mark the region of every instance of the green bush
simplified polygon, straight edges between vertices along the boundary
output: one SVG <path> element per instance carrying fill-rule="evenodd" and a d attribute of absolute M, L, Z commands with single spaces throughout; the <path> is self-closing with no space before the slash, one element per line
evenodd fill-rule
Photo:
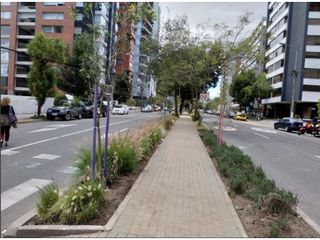
<path fill-rule="evenodd" d="M 140 144 L 142 151 L 143 156 L 149 156 L 151 152 L 152 148 L 151 143 L 149 137 L 146 137 L 142 139 L 140 143 Z"/>
<path fill-rule="evenodd" d="M 280 237 L 281 233 L 286 227 L 288 225 L 289 221 L 287 218 L 279 218 L 281 219 L 277 219 L 274 223 L 270 224 L 270 230 L 269 237 L 272 238 L 276 238 Z"/>
<path fill-rule="evenodd" d="M 172 119 L 168 117 L 169 118 L 165 118 L 164 122 L 164 126 L 165 130 L 170 130 L 173 125 Z"/>
<path fill-rule="evenodd" d="M 59 197 L 59 195 L 58 190 L 56 186 L 52 184 L 51 184 L 41 189 L 39 189 L 40 193 L 40 200 L 38 204 L 37 205 L 37 212 L 39 217 L 45 221 L 48 221 L 50 218 L 51 213 L 50 212 L 51 207 L 58 201 Z"/>
<path fill-rule="evenodd" d="M 245 192 L 246 188 L 246 183 L 245 178 L 240 176 L 235 176 L 237 177 L 232 177 L 230 183 L 230 188 L 237 194 L 243 194 Z"/>
<path fill-rule="evenodd" d="M 57 94 L 56 95 L 54 99 L 54 105 L 58 105 L 60 101 L 65 100 L 67 100 L 67 96 L 66 98 L 65 94 L 59 94 L 61 93 Z"/>
<path fill-rule="evenodd" d="M 161 140 L 161 135 L 162 137 L 161 130 L 159 127 L 157 128 L 152 129 L 150 135 L 149 134 L 150 141 L 152 148 L 156 147 Z"/>
<path fill-rule="evenodd" d="M 123 173 L 130 172 L 134 171 L 137 167 L 138 163 L 138 154 L 130 140 L 127 138 L 119 138 L 113 140 L 109 147 L 108 153 L 109 153 L 109 163 L 115 165 L 110 168 L 114 168 L 116 167 L 119 171 Z"/>

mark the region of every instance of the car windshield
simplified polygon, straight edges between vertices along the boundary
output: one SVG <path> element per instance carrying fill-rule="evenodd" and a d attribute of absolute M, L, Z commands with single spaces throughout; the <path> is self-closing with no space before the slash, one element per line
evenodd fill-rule
<path fill-rule="evenodd" d="M 55 102 L 54 106 L 63 107 L 69 107 L 70 106 L 70 102 L 65 100 L 62 100 Z"/>
<path fill-rule="evenodd" d="M 124 106 L 120 105 L 116 105 L 115 108 L 122 108 Z"/>

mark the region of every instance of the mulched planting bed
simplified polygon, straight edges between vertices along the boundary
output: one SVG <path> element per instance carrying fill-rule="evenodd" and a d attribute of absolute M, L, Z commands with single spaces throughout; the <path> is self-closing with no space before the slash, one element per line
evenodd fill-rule
<path fill-rule="evenodd" d="M 84 225 L 102 225 L 100 226 L 106 225 L 109 220 L 129 191 L 147 164 L 150 159 L 143 159 L 139 162 L 139 166 L 134 172 L 123 175 L 119 175 L 117 179 L 113 183 L 108 186 L 109 189 L 105 192 L 105 201 L 103 205 L 102 205 L 96 218 L 91 220 Z M 33 218 L 28 221 L 25 225 L 40 225 L 44 224 L 39 218 L 38 216 L 34 216 Z M 152 156 L 153 152 L 158 148 L 154 148 L 156 149 L 149 155 Z M 50 225 L 50 223 L 45 223 L 46 225 Z M 52 223 L 53 226 L 57 224 Z"/>

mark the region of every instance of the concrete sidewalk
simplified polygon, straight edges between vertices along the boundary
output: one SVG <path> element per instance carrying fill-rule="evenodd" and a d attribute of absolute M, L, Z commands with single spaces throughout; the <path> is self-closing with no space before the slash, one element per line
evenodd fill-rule
<path fill-rule="evenodd" d="M 232 205 L 231 201 L 219 176 L 198 134 L 190 117 L 182 116 L 176 123 L 137 180 L 128 194 L 106 226 L 106 231 L 92 234 L 82 235 L 80 237 L 247 237 L 245 231 Z"/>

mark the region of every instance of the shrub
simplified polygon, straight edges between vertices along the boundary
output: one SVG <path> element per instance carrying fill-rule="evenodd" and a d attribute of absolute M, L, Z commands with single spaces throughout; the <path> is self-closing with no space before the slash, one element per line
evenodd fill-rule
<path fill-rule="evenodd" d="M 66 98 L 65 94 L 60 93 L 56 94 L 56 95 L 54 99 L 54 105 L 60 104 L 58 103 L 63 100 L 67 100 L 67 96 Z"/>
<path fill-rule="evenodd" d="M 168 117 L 164 119 L 164 126 L 165 130 L 170 130 L 173 125 L 172 119 L 169 117 Z"/>
<path fill-rule="evenodd" d="M 236 176 L 236 177 L 231 178 L 230 184 L 230 188 L 237 194 L 243 194 L 245 192 L 246 188 L 245 184 L 246 184 L 245 178 L 240 176 Z"/>
<path fill-rule="evenodd" d="M 115 166 L 110 166 L 110 168 L 115 168 L 119 169 L 119 171 L 123 173 L 127 172 L 131 172 L 135 170 L 138 164 L 138 154 L 130 140 L 126 137 L 120 137 L 118 138 L 113 140 L 109 147 L 108 154 L 109 152 L 109 160 L 110 164 L 112 164 Z"/>
<path fill-rule="evenodd" d="M 103 203 L 104 199 L 104 190 L 101 183 L 96 182 L 92 181 L 87 181 L 78 185 L 69 190 L 69 191 L 63 198 L 63 200 L 58 207 L 63 210 L 60 216 L 60 223 L 65 224 L 82 224 L 87 222 L 96 216 L 99 206 Z"/>
<path fill-rule="evenodd" d="M 161 130 L 158 126 L 157 128 L 152 129 L 150 135 L 149 134 L 150 142 L 153 149 L 161 140 Z"/>
<path fill-rule="evenodd" d="M 37 205 L 37 211 L 38 215 L 42 220 L 47 221 L 49 220 L 51 214 L 50 211 L 51 207 L 58 201 L 59 197 L 59 195 L 58 190 L 56 186 L 52 184 L 49 185 L 42 189 L 39 189 L 40 193 L 40 200 L 38 204 Z"/>
<path fill-rule="evenodd" d="M 141 140 L 141 145 L 140 143 L 141 147 L 143 156 L 149 156 L 149 153 L 150 155 L 152 149 L 149 137 L 146 137 Z"/>
<path fill-rule="evenodd" d="M 271 228 L 270 230 L 269 237 L 273 238 L 277 238 L 280 237 L 281 232 L 286 228 L 289 222 L 290 221 L 286 218 L 279 218 L 281 219 L 277 219 L 274 223 L 270 224 Z"/>

